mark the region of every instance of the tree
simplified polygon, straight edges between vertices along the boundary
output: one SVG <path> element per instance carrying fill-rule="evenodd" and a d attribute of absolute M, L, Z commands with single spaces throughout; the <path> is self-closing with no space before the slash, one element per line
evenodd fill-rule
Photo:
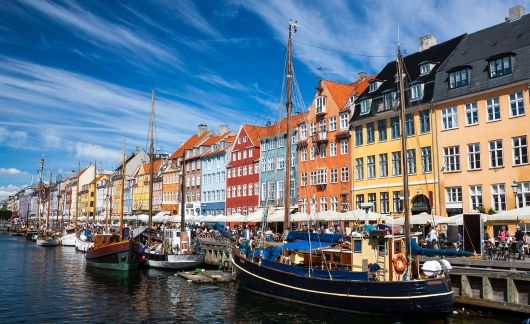
<path fill-rule="evenodd" d="M 11 218 L 12 214 L 13 213 L 9 210 L 5 209 L 0 209 L 0 220 L 7 220 Z"/>

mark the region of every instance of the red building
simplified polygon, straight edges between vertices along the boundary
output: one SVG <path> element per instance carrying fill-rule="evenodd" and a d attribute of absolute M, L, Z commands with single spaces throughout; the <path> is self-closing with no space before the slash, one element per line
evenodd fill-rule
<path fill-rule="evenodd" d="M 245 215 L 257 210 L 259 202 L 259 170 L 260 148 L 260 136 L 266 132 L 267 127 L 244 124 L 241 127 L 233 144 L 230 159 L 228 163 L 227 170 L 226 215 L 239 213 Z"/>

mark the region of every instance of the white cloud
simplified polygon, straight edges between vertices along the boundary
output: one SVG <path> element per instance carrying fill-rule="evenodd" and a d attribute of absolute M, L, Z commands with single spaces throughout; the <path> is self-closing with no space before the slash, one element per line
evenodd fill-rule
<path fill-rule="evenodd" d="M 24 172 L 16 168 L 0 168 L 0 176 L 10 176 L 19 175 L 23 173 L 25 173 Z"/>
<path fill-rule="evenodd" d="M 81 159 L 93 160 L 106 161 L 119 161 L 121 155 L 119 151 L 113 150 L 96 144 L 84 143 L 75 143 L 75 150 L 76 158 Z"/>
<path fill-rule="evenodd" d="M 1 186 L 0 187 L 0 201 L 4 200 L 9 197 L 9 196 L 14 194 L 20 190 L 20 187 L 10 184 L 9 185 Z"/>
<path fill-rule="evenodd" d="M 214 28 L 210 24 L 201 14 L 198 9 L 192 1 L 186 0 L 181 0 L 177 2 L 169 1 L 165 3 L 171 10 L 178 14 L 182 21 L 194 28 L 209 36 L 217 37 L 221 37 L 221 34 Z"/>
<path fill-rule="evenodd" d="M 0 145 L 3 145 L 11 147 L 19 147 L 24 146 L 27 140 L 28 136 L 28 134 L 24 131 L 15 130 L 9 129 L 5 127 L 0 127 Z"/>
<path fill-rule="evenodd" d="M 198 76 L 199 79 L 205 82 L 213 85 L 217 85 L 228 89 L 239 91 L 243 91 L 247 90 L 247 87 L 236 81 L 229 81 L 225 79 L 221 76 L 217 74 L 213 73 L 209 73 L 205 74 L 202 74 Z"/>

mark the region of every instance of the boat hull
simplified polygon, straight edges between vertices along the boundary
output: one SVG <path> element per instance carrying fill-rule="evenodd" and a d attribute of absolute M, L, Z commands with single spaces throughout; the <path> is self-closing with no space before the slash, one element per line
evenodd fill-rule
<path fill-rule="evenodd" d="M 41 246 L 58 246 L 59 244 L 57 239 L 43 239 L 37 238 L 36 241 L 36 245 Z"/>
<path fill-rule="evenodd" d="M 60 243 L 62 246 L 66 246 L 75 247 L 76 245 L 76 237 L 75 233 L 70 233 L 72 234 L 67 234 L 63 235 L 60 239 Z"/>
<path fill-rule="evenodd" d="M 87 266 L 103 269 L 111 270 L 126 271 L 136 269 L 139 267 L 139 253 L 134 241 L 123 241 L 115 243 L 96 249 L 91 249 L 87 250 L 86 255 Z"/>
<path fill-rule="evenodd" d="M 170 255 L 154 255 L 146 255 L 147 259 L 147 265 L 152 268 L 174 270 L 179 270 L 192 269 L 197 267 L 203 263 L 205 255 L 203 254 L 195 254 L 188 255 L 184 254 Z"/>
<path fill-rule="evenodd" d="M 263 266 L 255 262 L 248 260 L 237 252 L 233 252 L 232 261 L 237 272 L 240 286 L 254 292 L 285 300 L 291 301 L 350 312 L 384 314 L 389 316 L 418 315 L 430 315 L 435 314 L 443 316 L 452 313 L 453 293 L 449 278 L 441 278 L 412 281 L 360 281 L 334 280 L 302 276 Z"/>
<path fill-rule="evenodd" d="M 75 244 L 76 250 L 83 252 L 87 252 L 88 250 L 94 246 L 94 243 L 90 241 L 84 241 L 76 237 L 75 240 Z"/>

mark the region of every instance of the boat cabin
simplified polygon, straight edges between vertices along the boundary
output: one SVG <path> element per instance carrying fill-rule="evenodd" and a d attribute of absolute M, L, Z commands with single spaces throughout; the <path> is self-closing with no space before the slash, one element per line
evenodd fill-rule
<path fill-rule="evenodd" d="M 121 240 L 119 235 L 115 234 L 99 234 L 95 236 L 94 246 L 94 250 L 111 244 L 120 242 Z"/>

